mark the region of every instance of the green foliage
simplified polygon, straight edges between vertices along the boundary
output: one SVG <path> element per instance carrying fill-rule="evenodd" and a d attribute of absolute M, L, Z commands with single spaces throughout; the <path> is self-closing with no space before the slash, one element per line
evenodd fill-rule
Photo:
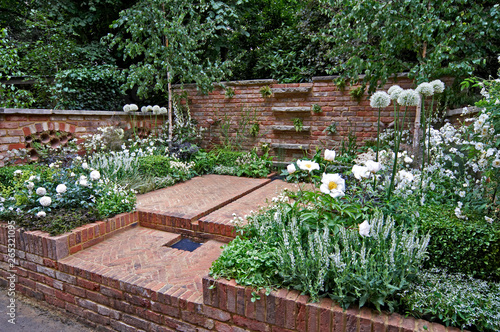
<path fill-rule="evenodd" d="M 324 131 L 328 134 L 333 135 L 337 134 L 337 129 L 336 124 L 337 126 L 336 122 L 332 122 L 331 124 L 326 127 Z"/>
<path fill-rule="evenodd" d="M 228 71 L 230 61 L 215 60 L 204 56 L 203 51 L 210 43 L 213 36 L 220 34 L 225 35 L 231 28 L 229 21 L 237 17 L 233 8 L 220 1 L 215 1 L 199 3 L 183 0 L 141 0 L 126 10 L 120 12 L 120 17 L 113 23 L 113 27 L 117 32 L 113 35 L 108 35 L 107 40 L 133 62 L 126 71 L 127 79 L 123 86 L 124 90 L 137 88 L 137 94 L 142 97 L 148 97 L 154 92 L 165 93 L 167 89 L 167 84 L 175 80 L 182 82 L 196 82 L 201 90 L 206 91 L 213 89 L 212 83 L 220 80 Z"/>
<path fill-rule="evenodd" d="M 221 143 L 224 148 L 232 148 L 241 151 L 243 142 L 247 140 L 250 137 L 256 137 L 257 131 L 255 130 L 260 129 L 257 120 L 257 109 L 242 109 L 242 115 L 237 121 L 233 122 L 233 117 L 227 111 L 217 120 L 221 135 Z"/>
<path fill-rule="evenodd" d="M 315 113 L 320 113 L 322 112 L 322 108 L 321 106 L 317 104 L 313 104 L 312 107 L 312 111 Z"/>
<path fill-rule="evenodd" d="M 454 326 L 469 330 L 486 331 L 492 332 L 500 330 L 500 313 L 498 309 L 500 305 L 500 283 L 490 283 L 461 274 L 455 274 L 437 269 L 432 269 L 420 272 L 415 282 L 411 284 L 409 288 L 401 294 L 402 301 L 411 315 L 433 321 L 443 322 L 447 326 Z"/>
<path fill-rule="evenodd" d="M 252 137 L 257 137 L 257 134 L 258 136 L 260 130 L 260 126 L 258 122 L 254 123 L 253 123 L 250 128 L 249 133 Z"/>
<path fill-rule="evenodd" d="M 230 99 L 234 97 L 235 93 L 235 90 L 231 87 L 226 87 L 225 90 L 225 97 Z"/>
<path fill-rule="evenodd" d="M 56 74 L 55 81 L 55 92 L 57 96 L 57 101 L 56 108 L 63 109 L 86 110 L 103 110 L 116 111 L 121 109 L 122 105 L 122 95 L 120 91 L 121 75 L 117 67 L 109 65 L 104 65 L 95 67 L 72 69 L 62 71 Z"/>
<path fill-rule="evenodd" d="M 354 98 L 358 103 L 361 102 L 362 99 L 364 95 L 365 90 L 366 89 L 362 86 L 359 87 L 354 89 L 349 92 L 349 93 L 353 99 Z"/>
<path fill-rule="evenodd" d="M 329 57 L 334 64 L 329 71 L 331 73 L 339 73 L 342 78 L 355 80 L 364 75 L 363 82 L 370 85 L 370 92 L 375 90 L 379 84 L 384 84 L 394 73 L 409 72 L 411 77 L 420 82 L 423 78 L 438 77 L 445 75 L 460 77 L 469 76 L 478 68 L 493 60 L 499 52 L 500 6 L 493 1 L 452 0 L 438 1 L 382 1 L 372 0 L 360 2 L 355 0 L 329 0 L 330 7 L 325 6 L 324 13 L 331 17 L 331 23 L 320 37 L 331 45 Z"/>
<path fill-rule="evenodd" d="M 303 128 L 303 122 L 301 118 L 295 118 L 291 120 L 293 120 L 293 124 L 296 131 L 297 132 L 301 132 Z"/>
<path fill-rule="evenodd" d="M 266 86 L 261 87 L 260 90 L 259 90 L 263 98 L 267 98 L 271 97 L 272 93 L 272 91 L 270 87 L 266 85 Z"/>
<path fill-rule="evenodd" d="M 500 226 L 498 222 L 490 224 L 479 217 L 468 220 L 460 220 L 454 215 L 453 207 L 444 205 L 426 205 L 418 209 L 420 217 L 418 222 L 421 233 L 428 233 L 432 236 L 428 249 L 431 254 L 426 264 L 427 267 L 438 267 L 446 269 L 451 272 L 456 272 L 481 278 L 487 280 L 500 281 Z"/>

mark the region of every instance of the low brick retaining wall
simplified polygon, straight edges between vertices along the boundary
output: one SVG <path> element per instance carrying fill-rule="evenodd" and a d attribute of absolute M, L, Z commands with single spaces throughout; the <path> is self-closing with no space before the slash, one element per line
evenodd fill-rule
<path fill-rule="evenodd" d="M 64 262 L 64 258 L 105 239 L 117 232 L 141 223 L 141 215 L 136 212 L 117 216 L 108 220 L 87 225 L 65 234 L 54 237 L 39 231 L 24 232 L 3 223 L 0 227 L 0 286 L 13 288 L 26 295 L 48 303 L 76 315 L 99 331 L 225 331 L 229 332 L 254 331 L 280 332 L 287 331 L 332 331 L 345 332 L 358 331 L 362 332 L 459 331 L 455 328 L 446 328 L 441 325 L 393 314 L 376 313 L 366 308 L 343 310 L 331 300 L 323 299 L 318 303 L 309 303 L 309 297 L 292 290 L 281 289 L 265 295 L 263 291 L 258 292 L 260 299 L 252 302 L 253 289 L 237 285 L 234 280 L 215 280 L 209 277 L 203 279 L 203 297 L 180 286 L 165 287 L 153 282 L 146 284 L 135 284 L 133 278 L 121 278 L 95 270 L 82 270 Z M 15 242 L 15 251 L 9 250 Z"/>

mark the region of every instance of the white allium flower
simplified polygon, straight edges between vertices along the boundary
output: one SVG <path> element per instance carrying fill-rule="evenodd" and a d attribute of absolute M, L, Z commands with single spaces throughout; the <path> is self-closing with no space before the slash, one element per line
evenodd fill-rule
<path fill-rule="evenodd" d="M 153 110 L 153 106 L 152 105 L 148 105 L 146 108 L 147 112 L 152 112 Z"/>
<path fill-rule="evenodd" d="M 90 175 L 91 180 L 98 180 L 100 178 L 100 174 L 99 171 L 95 170 L 94 170 L 90 173 L 89 177 Z"/>
<path fill-rule="evenodd" d="M 434 89 L 432 84 L 427 82 L 422 82 L 424 83 L 419 84 L 415 90 L 417 92 L 421 95 L 425 97 L 432 96 L 434 93 Z"/>
<path fill-rule="evenodd" d="M 370 229 L 371 227 L 367 220 L 364 221 L 364 222 L 359 225 L 359 234 L 362 236 L 369 237 Z"/>
<path fill-rule="evenodd" d="M 142 106 L 141 108 L 141 112 L 145 113 L 145 112 L 149 111 L 148 110 L 146 106 Z"/>
<path fill-rule="evenodd" d="M 39 201 L 42 206 L 46 207 L 50 205 L 52 201 L 50 197 L 48 196 L 44 196 L 42 197 L 41 197 Z"/>
<path fill-rule="evenodd" d="M 159 115 L 160 114 L 167 114 L 168 112 L 167 108 L 163 107 L 161 108 L 160 109 Z"/>
<path fill-rule="evenodd" d="M 376 91 L 370 98 L 370 106 L 373 108 L 384 108 L 390 105 L 391 99 L 390 95 L 388 93 L 381 91 Z"/>
<path fill-rule="evenodd" d="M 445 88 L 445 84 L 440 80 L 439 79 L 437 80 L 431 81 L 430 84 L 432 85 L 434 93 L 441 93 L 443 92 Z"/>
<path fill-rule="evenodd" d="M 391 86 L 388 90 L 388 94 L 389 94 L 391 99 L 393 100 L 397 100 L 399 96 L 399 94 L 404 90 L 398 85 L 393 85 L 395 86 Z"/>
<path fill-rule="evenodd" d="M 88 169 L 89 168 L 88 163 L 84 162 L 85 163 L 81 163 L 83 164 L 81 165 L 83 169 Z"/>
<path fill-rule="evenodd" d="M 46 189 L 42 187 L 38 187 L 40 188 L 37 188 L 36 193 L 37 195 L 42 196 L 46 195 Z"/>
<path fill-rule="evenodd" d="M 326 194 L 328 194 L 334 198 L 340 197 L 344 196 L 345 186 L 345 180 L 338 174 L 324 174 L 321 181 L 322 183 L 320 187 L 320 191 Z"/>
<path fill-rule="evenodd" d="M 60 194 L 64 193 L 65 191 L 66 193 L 67 188 L 65 184 L 59 184 L 56 188 L 56 192 Z"/>
<path fill-rule="evenodd" d="M 46 212 L 44 211 L 40 211 L 35 215 L 39 218 L 42 218 L 46 216 Z"/>
<path fill-rule="evenodd" d="M 319 164 L 315 162 L 307 160 L 297 160 L 297 165 L 298 165 L 300 169 L 309 171 L 310 172 L 314 170 L 319 170 Z"/>
<path fill-rule="evenodd" d="M 154 114 L 160 114 L 160 106 L 156 105 L 154 106 L 153 106 L 152 110 Z"/>
<path fill-rule="evenodd" d="M 129 107 L 130 111 L 136 111 L 138 110 L 138 106 L 135 104 L 130 104 Z"/>
<path fill-rule="evenodd" d="M 27 185 L 27 187 L 30 191 L 31 190 L 34 188 L 34 183 L 33 182 L 29 182 Z"/>
<path fill-rule="evenodd" d="M 336 154 L 335 150 L 333 150 L 325 149 L 324 155 L 324 159 L 328 161 L 333 161 L 335 159 L 336 155 Z"/>
<path fill-rule="evenodd" d="M 131 111 L 130 106 L 131 105 L 127 104 L 123 106 L 123 110 L 126 114 L 127 113 Z"/>
<path fill-rule="evenodd" d="M 289 174 L 291 174 L 295 172 L 296 170 L 295 166 L 294 164 L 290 164 L 287 166 L 287 170 Z"/>
<path fill-rule="evenodd" d="M 352 172 L 355 178 L 359 180 L 361 180 L 370 176 L 370 172 L 368 168 L 364 166 L 356 165 L 355 164 L 352 168 Z"/>
<path fill-rule="evenodd" d="M 406 89 L 401 92 L 398 97 L 397 101 L 400 105 L 405 106 L 417 106 L 420 102 L 420 97 L 418 93 L 415 90 L 411 89 Z"/>

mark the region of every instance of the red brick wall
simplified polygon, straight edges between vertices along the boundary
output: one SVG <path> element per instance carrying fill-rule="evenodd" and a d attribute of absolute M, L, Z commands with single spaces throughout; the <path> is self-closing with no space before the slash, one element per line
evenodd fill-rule
<path fill-rule="evenodd" d="M 221 131 L 220 124 L 224 122 L 225 115 L 231 119 L 231 133 L 234 138 L 239 122 L 244 115 L 244 110 L 256 110 L 257 120 L 260 126 L 260 134 L 254 138 L 247 133 L 242 143 L 247 150 L 264 143 L 283 143 L 300 144 L 312 151 L 317 147 L 325 146 L 329 148 L 339 145 L 342 139 L 346 139 L 350 129 L 354 132 L 359 144 L 368 139 L 376 139 L 378 109 L 371 109 L 366 91 L 360 103 L 352 97 L 349 92 L 359 86 L 347 87 L 341 91 L 333 82 L 334 77 L 317 77 L 310 83 L 278 84 L 272 80 L 267 80 L 228 82 L 224 85 L 233 89 L 235 93 L 232 98 L 226 97 L 224 88 L 219 86 L 206 96 L 197 92 L 195 86 L 190 85 L 183 87 L 187 93 L 192 117 L 206 130 L 204 144 L 209 145 L 221 142 Z M 259 90 L 266 85 L 273 89 L 292 88 L 309 88 L 309 92 L 279 95 L 275 93 L 269 98 L 263 98 Z M 311 129 L 304 132 L 273 130 L 272 125 L 284 125 L 293 126 L 293 118 L 301 118 L 304 126 Z M 397 84 L 404 88 L 410 88 L 414 87 L 413 81 L 405 77 L 398 77 L 397 82 L 392 80 L 379 89 L 386 91 L 392 84 Z M 393 120 L 393 104 L 381 111 L 381 122 L 385 125 L 389 125 Z M 308 112 L 282 112 L 272 111 L 278 107 L 301 107 L 308 108 Z M 332 136 L 324 131 L 332 122 L 336 122 L 337 134 Z M 289 150 L 287 156 L 303 157 L 303 153 L 299 150 Z M 315 104 L 321 106 L 323 112 L 319 113 L 313 112 L 311 107 Z M 413 124 L 414 114 L 413 107 L 407 124 Z"/>

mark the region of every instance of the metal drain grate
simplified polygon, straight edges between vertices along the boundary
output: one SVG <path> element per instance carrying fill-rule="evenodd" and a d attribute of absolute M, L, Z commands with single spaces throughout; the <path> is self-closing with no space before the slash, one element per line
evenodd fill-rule
<path fill-rule="evenodd" d="M 170 247 L 175 249 L 187 251 L 191 252 L 195 250 L 203 244 L 204 243 L 199 243 L 191 240 L 187 238 L 184 238 L 172 245 Z"/>

